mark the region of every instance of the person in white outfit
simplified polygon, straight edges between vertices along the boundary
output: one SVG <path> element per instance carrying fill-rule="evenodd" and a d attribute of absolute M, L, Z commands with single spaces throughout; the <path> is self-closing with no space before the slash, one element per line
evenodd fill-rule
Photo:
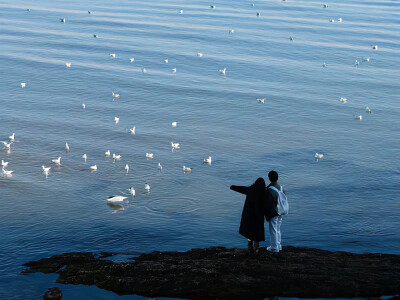
<path fill-rule="evenodd" d="M 268 173 L 268 177 L 271 183 L 267 187 L 267 201 L 265 202 L 264 213 L 266 219 L 269 223 L 270 244 L 267 248 L 268 251 L 273 252 L 278 252 L 282 250 L 281 239 L 281 232 L 282 216 L 278 215 L 277 208 L 278 199 L 279 195 L 278 192 L 281 188 L 277 181 L 279 176 L 277 172 L 272 170 Z"/>

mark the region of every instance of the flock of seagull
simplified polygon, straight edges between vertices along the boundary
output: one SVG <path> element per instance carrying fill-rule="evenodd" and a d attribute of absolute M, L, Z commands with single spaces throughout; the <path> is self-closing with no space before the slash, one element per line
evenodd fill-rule
<path fill-rule="evenodd" d="M 4 176 L 11 177 L 13 173 L 13 170 L 8 170 L 9 163 L 1 159 L 2 173 Z M 2 141 L 5 150 L 10 154 L 11 146 L 15 140 L 15 133 L 8 137 L 8 141 Z M 123 201 L 127 198 L 126 195 L 109 196 L 106 201 L 113 202 L 119 202 Z M 122 159 L 121 155 L 114 153 L 111 155 L 110 149 L 105 152 L 105 157 L 112 157 L 114 161 L 118 161 Z M 52 166 L 41 165 L 43 174 L 47 177 L 50 173 Z M 51 163 L 56 166 L 60 166 L 62 157 L 60 156 L 52 160 Z M 355 62 L 355 67 L 359 67 L 361 63 L 370 62 L 370 58 L 363 59 L 359 62 L 358 58 Z M 316 161 L 324 159 L 324 154 L 316 152 L 314 156 Z M 171 142 L 172 151 L 180 149 L 180 144 L 176 142 Z M 204 164 L 212 165 L 212 157 L 210 156 L 202 160 Z M 186 173 L 191 173 L 193 168 L 183 165 L 182 170 Z M 91 172 L 95 172 L 99 169 L 96 164 L 88 166 Z M 135 196 L 136 192 L 134 187 L 130 187 L 128 190 L 129 195 Z M 223 76 L 227 75 L 227 68 L 219 69 L 219 74 Z M 113 100 L 121 98 L 119 93 L 111 92 Z M 154 159 L 154 153 L 146 153 L 145 155 L 146 159 Z M 131 135 L 136 135 L 136 127 L 128 129 Z M 267 99 L 265 98 L 257 98 L 258 103 L 264 104 Z M 147 182 L 144 187 L 144 191 L 150 192 L 150 186 Z M 373 111 L 367 106 L 364 111 L 369 115 Z M 22 81 L 20 84 L 21 88 L 27 88 L 27 83 Z M 71 151 L 67 142 L 64 147 L 66 152 Z M 117 53 L 110 53 L 109 55 L 112 59 L 117 57 Z M 340 100 L 341 103 L 347 103 L 347 98 L 341 97 Z M 129 164 L 125 164 L 125 169 L 127 174 L 130 169 Z M 86 153 L 82 155 L 82 157 L 86 163 L 88 157 Z M 72 66 L 71 62 L 66 62 L 65 65 L 68 69 Z M 362 115 L 357 115 L 353 117 L 358 120 L 362 120 Z M 177 127 L 178 123 L 175 121 L 171 123 L 171 127 Z M 229 29 L 228 34 L 235 34 L 235 29 Z M 119 123 L 120 119 L 116 116 L 114 119 L 115 124 Z M 157 167 L 159 171 L 162 171 L 162 166 L 159 162 Z M 199 58 L 203 57 L 203 53 L 200 52 L 196 54 Z M 177 72 L 177 67 L 171 69 L 172 74 Z M 373 45 L 372 50 L 378 50 L 378 45 Z M 66 18 L 63 18 L 59 21 L 66 24 Z M 86 104 L 84 102 L 81 109 L 86 110 Z M 133 64 L 135 60 L 133 57 L 128 60 Z M 210 9 L 216 9 L 216 5 L 210 5 Z M 144 68 L 140 69 L 144 74 L 148 71 Z M 164 65 L 169 63 L 168 59 L 164 59 Z M 342 23 L 344 19 L 340 18 L 336 21 Z M 328 8 L 328 4 L 324 4 L 322 8 Z M 179 14 L 183 14 L 184 10 L 178 10 Z M 329 22 L 334 23 L 336 19 L 330 19 Z M 294 37 L 290 36 L 290 41 L 294 42 Z M 261 15 L 258 11 L 255 16 L 259 17 Z M 321 66 L 327 67 L 325 61 Z M 251 3 L 251 7 L 255 7 L 255 3 Z M 98 34 L 94 34 L 93 37 L 97 38 Z M 92 11 L 88 11 L 88 14 L 92 15 Z M 27 9 L 27 11 L 31 11 L 31 9 Z"/>

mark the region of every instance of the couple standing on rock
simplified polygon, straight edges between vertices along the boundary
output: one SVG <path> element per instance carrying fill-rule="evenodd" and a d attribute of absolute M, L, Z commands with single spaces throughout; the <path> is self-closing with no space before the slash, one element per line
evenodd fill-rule
<path fill-rule="evenodd" d="M 289 213 L 287 199 L 282 188 L 278 183 L 278 173 L 272 170 L 268 174 L 270 183 L 267 187 L 264 179 L 260 177 L 250 187 L 232 185 L 230 189 L 246 195 L 246 199 L 243 209 L 239 231 L 239 233 L 248 239 L 248 249 L 259 249 L 259 241 L 265 241 L 264 218 L 269 222 L 270 245 L 266 249 L 271 252 L 278 252 L 282 250 L 281 241 L 281 231 L 282 215 Z"/>

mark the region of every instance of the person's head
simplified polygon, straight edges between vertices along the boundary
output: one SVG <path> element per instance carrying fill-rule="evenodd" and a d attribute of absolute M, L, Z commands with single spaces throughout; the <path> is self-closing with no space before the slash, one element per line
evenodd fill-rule
<path fill-rule="evenodd" d="M 260 177 L 254 182 L 253 187 L 254 187 L 258 189 L 258 188 L 261 189 L 265 189 L 266 185 L 265 180 L 261 177 Z"/>
<path fill-rule="evenodd" d="M 279 175 L 278 174 L 276 171 L 272 170 L 268 173 L 268 177 L 271 183 L 277 182 L 278 180 Z"/>

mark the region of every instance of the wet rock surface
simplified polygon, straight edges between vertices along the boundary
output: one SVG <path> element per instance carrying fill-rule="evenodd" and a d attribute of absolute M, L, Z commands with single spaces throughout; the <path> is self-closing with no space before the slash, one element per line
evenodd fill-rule
<path fill-rule="evenodd" d="M 281 253 L 269 253 L 264 248 L 253 254 L 246 249 L 229 249 L 222 247 L 212 247 L 204 249 L 195 249 L 185 252 L 154 252 L 134 257 L 132 261 L 114 262 L 108 259 L 117 253 L 67 253 L 26 263 L 23 274 L 38 272 L 60 274 L 56 282 L 66 284 L 76 284 L 95 285 L 100 288 L 112 291 L 118 294 L 136 294 L 149 297 L 208 298 L 261 298 L 271 296 L 302 297 L 365 297 L 400 294 L 400 256 L 383 254 L 356 254 L 345 252 L 334 252 L 309 248 L 301 248 L 286 246 Z"/>

